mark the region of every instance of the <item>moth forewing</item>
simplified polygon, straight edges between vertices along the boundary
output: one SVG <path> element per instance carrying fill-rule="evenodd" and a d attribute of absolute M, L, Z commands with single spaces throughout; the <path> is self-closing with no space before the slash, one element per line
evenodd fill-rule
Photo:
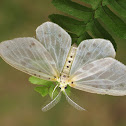
<path fill-rule="evenodd" d="M 53 59 L 47 51 L 42 44 L 35 39 L 33 38 L 28 37 L 26 38 L 18 38 L 11 40 L 5 41 L 0 44 L 0 54 L 1 56 L 4 60 L 6 62 L 17 69 L 34 76 L 44 79 L 49 80 L 49 78 L 53 78 L 57 75 L 55 62 L 54 61 Z"/>
<path fill-rule="evenodd" d="M 58 25 L 51 22 L 45 22 L 36 29 L 36 35 L 38 40 L 40 41 L 50 54 L 54 60 L 56 64 L 57 68 L 58 71 L 61 72 L 65 63 L 66 59 L 70 49 L 71 45 L 71 38 L 69 34 L 63 29 L 59 26 Z"/>
<path fill-rule="evenodd" d="M 98 59 L 104 58 L 106 57 L 110 57 L 114 58 L 116 54 L 116 53 L 112 44 L 109 40 L 101 39 L 88 39 L 90 40 L 85 40 L 80 43 L 77 49 L 76 55 L 74 60 L 72 66 L 70 73 L 71 76 L 80 68 L 85 65 L 89 63 Z"/>

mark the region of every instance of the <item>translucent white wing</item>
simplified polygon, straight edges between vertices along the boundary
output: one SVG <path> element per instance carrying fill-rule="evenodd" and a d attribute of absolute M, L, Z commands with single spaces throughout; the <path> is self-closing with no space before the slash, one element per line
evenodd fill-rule
<path fill-rule="evenodd" d="M 40 42 L 39 43 L 36 39 L 28 37 L 29 38 L 18 38 L 11 40 L 5 41 L 1 43 L 0 44 L 0 55 L 5 61 L 6 62 L 17 69 L 27 73 L 31 75 L 36 76 L 43 79 L 49 80 L 49 78 L 52 79 L 50 78 L 54 79 L 54 76 L 57 76 L 56 67 L 56 66 L 55 62 L 51 56 Z"/>
<path fill-rule="evenodd" d="M 90 63 L 84 66 L 77 71 L 75 73 L 71 78 L 72 81 L 71 86 L 77 89 L 93 93 L 104 94 L 112 95 L 117 96 L 121 96 L 126 95 L 126 66 L 121 63 L 118 61 L 112 58 L 102 58 L 104 59 L 97 60 Z"/>
<path fill-rule="evenodd" d="M 71 100 L 65 91 L 64 91 L 66 98 L 66 99 L 70 105 L 71 105 L 78 110 L 82 111 L 85 110 L 85 109 L 80 106 L 72 100 Z"/>
<path fill-rule="evenodd" d="M 48 104 L 44 107 L 43 106 L 42 111 L 46 112 L 47 111 L 54 107 L 60 100 L 61 98 L 61 90 L 58 95 L 53 99 L 55 100 L 53 100 Z"/>
<path fill-rule="evenodd" d="M 50 22 L 46 22 L 39 26 L 36 30 L 36 34 L 37 38 L 44 46 L 50 53 L 54 60 L 57 66 L 58 71 L 61 72 L 65 63 L 67 56 L 71 46 L 71 38 L 68 33 L 59 26 L 56 24 Z"/>
<path fill-rule="evenodd" d="M 108 57 L 113 57 L 114 59 L 115 55 L 115 51 L 113 47 L 113 46 L 110 41 L 103 39 L 88 39 L 90 40 L 86 40 L 82 41 L 78 47 L 75 58 L 72 65 L 71 69 L 70 74 L 71 75 L 80 68 L 84 65 L 88 63 L 96 60 L 101 58 Z"/>

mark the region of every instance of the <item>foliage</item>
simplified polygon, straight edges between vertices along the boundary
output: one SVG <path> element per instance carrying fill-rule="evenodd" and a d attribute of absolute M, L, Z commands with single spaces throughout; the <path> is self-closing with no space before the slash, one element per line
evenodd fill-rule
<path fill-rule="evenodd" d="M 43 97 L 47 95 L 48 93 L 48 87 L 47 86 L 43 86 L 41 87 L 35 87 L 35 89 L 34 90 L 39 93 L 42 95 L 40 96 L 44 96 Z"/>
<path fill-rule="evenodd" d="M 71 0 L 52 0 L 52 3 L 56 8 L 65 13 L 69 15 L 67 16 L 66 16 L 59 14 L 55 14 L 49 15 L 50 20 L 58 24 L 66 30 L 68 31 L 72 38 L 74 42 L 78 44 L 83 40 L 93 38 L 102 38 L 110 40 L 114 46 L 115 50 L 117 48 L 116 43 L 112 36 L 118 36 L 119 38 L 126 39 L 126 25 L 124 21 L 123 21 L 126 17 L 126 1 L 124 0 L 80 0 L 84 5 L 74 2 Z"/>
<path fill-rule="evenodd" d="M 29 81 L 33 84 L 41 85 L 45 85 L 49 87 L 50 86 L 51 86 L 53 82 L 51 81 L 43 80 L 39 78 L 32 76 L 29 78 Z"/>
<path fill-rule="evenodd" d="M 44 96 L 43 97 L 47 95 L 48 94 L 49 94 L 51 98 L 52 94 L 52 93 L 56 83 L 51 82 L 53 81 L 48 81 L 35 77 L 31 76 L 29 79 L 29 81 L 33 84 L 40 85 L 42 85 L 34 88 L 36 89 L 33 89 L 42 95 L 40 96 Z M 57 94 L 58 90 L 56 89 L 54 93 L 54 98 Z"/>

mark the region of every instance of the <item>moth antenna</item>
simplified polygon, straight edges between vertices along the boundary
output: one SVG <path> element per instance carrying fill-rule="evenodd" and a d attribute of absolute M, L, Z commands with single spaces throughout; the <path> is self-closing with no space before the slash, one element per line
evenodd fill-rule
<path fill-rule="evenodd" d="M 42 111 L 46 112 L 47 111 L 52 108 L 60 101 L 61 97 L 61 90 L 58 95 L 53 99 L 55 100 L 53 100 L 48 104 L 44 107 L 43 106 Z"/>
<path fill-rule="evenodd" d="M 58 83 L 53 90 L 52 94 L 52 98 L 53 100 L 53 95 L 58 85 Z"/>
<path fill-rule="evenodd" d="M 72 100 L 70 99 L 65 90 L 64 90 L 66 98 L 66 99 L 70 105 L 71 105 L 78 110 L 82 111 L 85 110 L 85 109 L 80 106 Z"/>

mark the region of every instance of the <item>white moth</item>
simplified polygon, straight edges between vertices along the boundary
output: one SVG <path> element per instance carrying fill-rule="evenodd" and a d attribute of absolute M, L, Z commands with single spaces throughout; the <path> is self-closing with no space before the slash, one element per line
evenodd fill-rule
<path fill-rule="evenodd" d="M 37 39 L 30 37 L 18 38 L 0 43 L 0 55 L 3 59 L 6 62 L 17 69 L 36 77 L 47 80 L 57 81 L 61 84 L 56 86 L 52 94 L 52 98 L 55 90 L 59 85 L 60 90 L 61 89 L 58 95 L 48 104 L 41 110 L 47 111 L 57 104 L 61 97 L 61 92 L 65 92 L 64 93 L 68 102 L 78 110 L 85 110 L 70 99 L 65 91 L 68 85 L 74 88 L 85 91 L 93 93 L 102 94 L 106 94 L 116 96 L 121 96 L 126 95 L 126 66 L 114 59 L 116 54 L 113 46 L 110 41 L 103 39 L 94 39 L 86 40 L 82 41 L 78 47 L 74 45 L 71 46 L 71 38 L 69 34 L 58 25 L 50 22 L 46 22 L 38 27 L 36 30 L 36 37 Z"/>

